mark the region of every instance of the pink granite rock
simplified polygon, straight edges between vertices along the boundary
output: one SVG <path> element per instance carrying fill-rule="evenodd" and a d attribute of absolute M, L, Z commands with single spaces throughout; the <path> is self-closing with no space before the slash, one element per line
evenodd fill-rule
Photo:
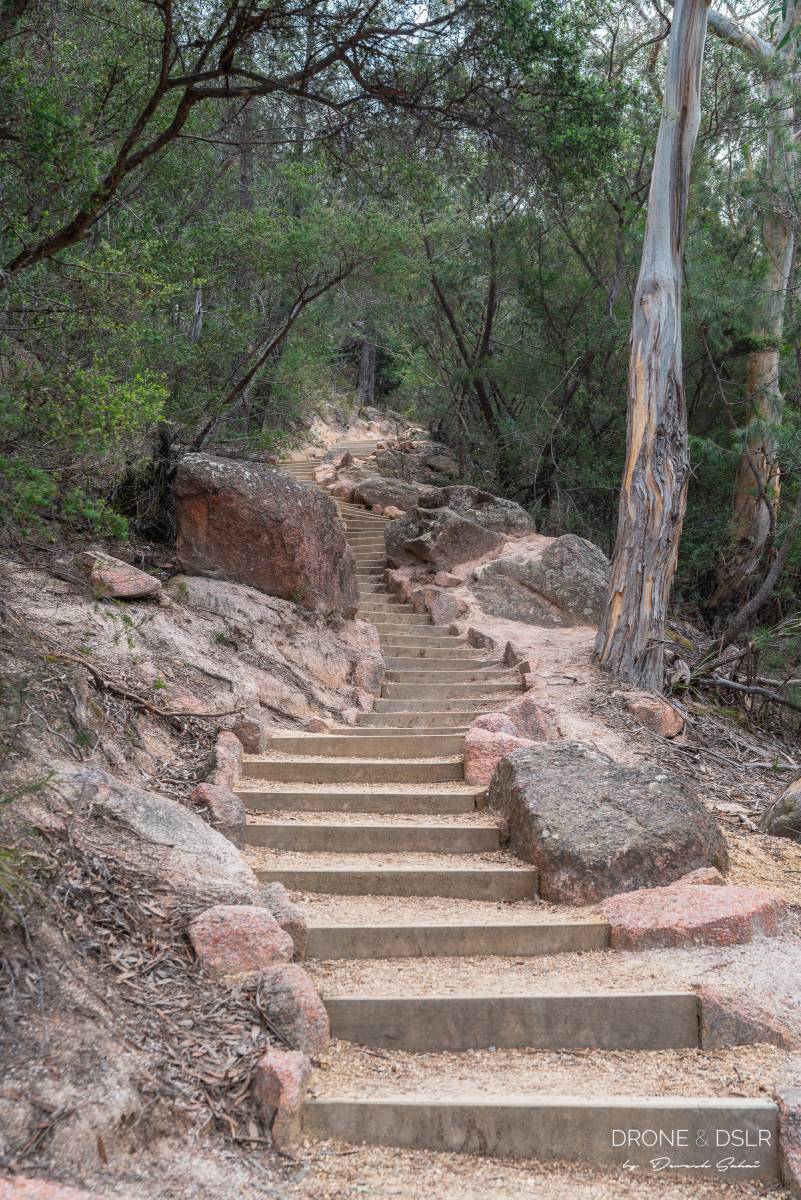
<path fill-rule="evenodd" d="M 779 1111 L 779 1147 L 782 1181 L 789 1195 L 796 1200 L 801 1200 L 801 1088 L 780 1090 L 775 1097 Z"/>
<path fill-rule="evenodd" d="M 503 733 L 515 736 L 518 732 L 509 715 L 504 712 L 492 712 L 482 714 L 472 722 L 471 729 L 480 729 L 495 733 Z"/>
<path fill-rule="evenodd" d="M 239 741 L 246 752 L 252 754 L 259 754 L 264 751 L 266 743 L 266 735 L 264 725 L 259 717 L 254 713 L 246 713 L 236 718 L 232 731 Z"/>
<path fill-rule="evenodd" d="M 779 1013 L 768 1008 L 751 989 L 723 984 L 704 984 L 695 988 L 701 1003 L 701 1044 L 704 1049 L 721 1048 L 736 1045 L 769 1044 L 788 1049 L 798 1048 L 799 1042 L 797 1035 L 783 1024 Z"/>
<path fill-rule="evenodd" d="M 530 740 L 517 737 L 507 732 L 489 730 L 476 726 L 475 721 L 465 737 L 464 748 L 464 776 L 467 783 L 476 786 L 488 787 L 499 763 L 509 754 L 532 745 Z"/>
<path fill-rule="evenodd" d="M 202 782 L 190 793 L 189 802 L 197 807 L 205 809 L 208 814 L 209 823 L 235 845 L 242 849 L 244 843 L 244 833 L 246 822 L 246 810 L 240 798 L 226 788 Z"/>
<path fill-rule="evenodd" d="M 253 1093 L 264 1125 L 271 1133 L 273 1145 L 279 1149 L 288 1149 L 297 1144 L 301 1137 L 303 1104 L 306 1088 L 311 1072 L 311 1062 L 302 1051 L 293 1051 L 274 1048 L 267 1052 L 258 1062 L 253 1079 Z"/>
<path fill-rule="evenodd" d="M 121 560 L 99 551 L 87 551 L 82 555 L 82 560 L 89 573 L 89 577 L 97 592 L 105 596 L 120 599 L 134 599 L 157 595 L 162 590 L 162 584 L 158 579 Z"/>
<path fill-rule="evenodd" d="M 333 463 L 326 463 L 314 469 L 314 479 L 317 484 L 324 486 L 334 482 L 337 476 L 337 469 Z"/>
<path fill-rule="evenodd" d="M 309 975 L 298 965 L 291 964 L 271 968 L 261 973 L 262 991 L 268 1015 L 289 1042 L 292 1047 L 313 1056 L 322 1053 L 330 1040 L 329 1017 Z"/>
<path fill-rule="evenodd" d="M 445 571 L 438 571 L 434 576 L 434 584 L 438 587 L 459 587 L 464 582 L 458 575 Z"/>
<path fill-rule="evenodd" d="M 425 587 L 414 590 L 409 598 L 415 612 L 429 614 L 434 625 L 448 625 L 469 611 L 469 605 L 461 598 L 434 587 Z"/>
<path fill-rule="evenodd" d="M 10 1179 L 0 1179 L 0 1200 L 105 1200 L 101 1194 L 67 1186 L 57 1182 L 15 1176 Z"/>
<path fill-rule="evenodd" d="M 243 752 L 242 744 L 235 734 L 229 731 L 222 731 L 217 735 L 214 751 L 214 764 L 212 772 L 207 778 L 207 782 L 215 786 L 233 790 L 238 782 Z"/>
<path fill-rule="evenodd" d="M 390 520 L 396 519 L 404 516 L 403 510 L 394 505 L 388 505 L 383 507 L 383 515 Z"/>
<path fill-rule="evenodd" d="M 528 694 L 523 694 L 505 707 L 504 711 L 512 721 L 517 734 L 537 741 L 559 740 L 563 735 L 556 714 L 551 707 Z"/>
<path fill-rule="evenodd" d="M 302 909 L 291 900 L 284 886 L 279 881 L 262 885 L 259 891 L 259 900 L 271 913 L 281 928 L 292 938 L 296 959 L 305 959 L 308 940 L 308 926 Z"/>
<path fill-rule="evenodd" d="M 304 730 L 311 733 L 329 733 L 332 727 L 330 722 L 318 717 L 311 717 L 306 720 L 303 725 Z"/>
<path fill-rule="evenodd" d="M 288 962 L 292 957 L 295 948 L 292 939 L 280 926 L 270 911 L 262 907 L 239 905 L 217 905 L 199 914 L 188 926 L 188 935 L 200 963 L 206 970 L 217 975 L 238 974 L 258 972 L 277 961 Z"/>
<path fill-rule="evenodd" d="M 679 735 L 684 729 L 684 719 L 669 702 L 657 694 L 634 693 L 632 694 L 623 694 L 623 706 L 641 725 L 664 737 L 671 739 Z"/>
<path fill-rule="evenodd" d="M 599 905 L 599 913 L 611 926 L 610 944 L 615 950 L 688 945 L 733 945 L 745 943 L 760 935 L 769 936 L 776 934 L 786 910 L 785 902 L 775 893 L 766 889 L 731 886 L 680 885 L 675 883 L 670 886 L 639 890 L 612 896 Z"/>
<path fill-rule="evenodd" d="M 682 876 L 669 886 L 719 885 L 725 885 L 725 876 L 716 867 L 703 867 L 690 872 Z"/>
<path fill-rule="evenodd" d="M 354 486 L 353 482 L 344 479 L 340 479 L 327 486 L 328 493 L 333 497 L 349 503 L 353 501 Z"/>

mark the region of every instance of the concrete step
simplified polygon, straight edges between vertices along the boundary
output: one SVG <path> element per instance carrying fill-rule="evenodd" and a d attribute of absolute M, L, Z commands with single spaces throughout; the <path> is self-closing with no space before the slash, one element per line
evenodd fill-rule
<path fill-rule="evenodd" d="M 384 678 L 385 682 L 416 683 L 430 684 L 471 683 L 479 684 L 487 682 L 507 682 L 511 684 L 521 684 L 520 672 L 496 667 L 481 669 L 448 670 L 436 669 L 423 670 L 419 668 L 387 669 Z"/>
<path fill-rule="evenodd" d="M 385 603 L 376 602 L 371 598 L 363 598 L 359 606 L 359 612 L 366 612 L 371 613 L 382 619 L 389 617 L 393 617 L 405 614 L 414 614 L 415 611 L 411 605 L 391 600 Z"/>
<path fill-rule="evenodd" d="M 419 626 L 428 627 L 436 629 L 431 623 L 429 615 L 412 612 L 381 614 L 377 620 L 373 622 L 380 628 L 398 632 Z M 414 632 L 417 636 L 417 627 Z"/>
<path fill-rule="evenodd" d="M 435 626 L 431 635 L 422 639 L 413 635 L 382 638 L 382 647 L 386 655 L 407 657 L 414 656 L 421 658 L 434 658 L 443 656 L 461 660 L 461 652 L 471 653 L 466 649 L 468 644 L 465 638 L 444 634 Z"/>
<path fill-rule="evenodd" d="M 425 699 L 452 699 L 460 697 L 480 698 L 486 696 L 511 695 L 522 690 L 522 681 L 516 684 L 489 681 L 478 683 L 454 683 L 444 684 L 408 683 L 390 682 L 382 685 L 382 697 L 390 699 L 410 699 L 414 698 Z"/>
<path fill-rule="evenodd" d="M 431 713 L 458 712 L 463 714 L 470 711 L 474 714 L 480 711 L 493 711 L 497 706 L 497 697 L 456 697 L 451 699 L 435 698 L 397 699 L 377 698 L 374 703 L 374 714 L 399 713 L 409 713 L 415 715 L 423 715 Z"/>
<path fill-rule="evenodd" d="M 323 787 L 292 790 L 262 791 L 241 786 L 235 790 L 249 811 L 270 813 L 277 812 L 323 812 L 434 815 L 456 815 L 475 811 L 478 797 L 484 793 L 480 790 L 466 788 L 455 791 L 438 792 L 421 787 L 413 792 L 401 792 L 388 789 L 326 791 Z"/>
<path fill-rule="evenodd" d="M 417 656 L 412 654 L 395 656 L 385 655 L 385 664 L 387 669 L 432 672 L 455 670 L 457 664 L 462 664 L 465 671 L 496 669 L 501 669 L 498 663 L 492 660 L 455 651 L 451 655 L 441 654 L 427 654 L 422 650 Z"/>
<path fill-rule="evenodd" d="M 609 927 L 605 922 L 572 922 L 455 924 L 442 921 L 404 924 L 355 925 L 309 924 L 309 938 L 306 957 L 312 959 L 385 959 L 431 957 L 482 957 L 491 956 L 526 957 L 603 950 L 608 947 Z"/>
<path fill-rule="evenodd" d="M 346 824 L 286 822 L 247 823 L 245 831 L 245 844 L 302 853 L 358 854 L 363 853 L 411 853 L 464 854 L 493 852 L 499 850 L 499 834 L 496 826 L 462 825 L 351 823 Z"/>
<path fill-rule="evenodd" d="M 423 1092 L 312 1099 L 305 1104 L 304 1131 L 308 1136 L 364 1144 L 513 1159 L 578 1162 L 623 1171 L 624 1163 L 646 1185 L 643 1194 L 661 1195 L 659 1179 L 651 1164 L 655 1157 L 677 1162 L 670 1169 L 670 1179 L 685 1177 L 697 1182 L 724 1181 L 729 1177 L 728 1163 L 745 1161 L 751 1165 L 736 1174 L 775 1184 L 779 1178 L 778 1109 L 772 1101 L 740 1097 L 495 1095 L 478 1090 L 443 1098 L 428 1096 Z M 649 1131 L 645 1144 L 632 1145 L 628 1132 Z"/>
<path fill-rule="evenodd" d="M 256 869 L 257 878 L 263 882 L 281 882 L 290 890 L 314 893 L 387 896 L 420 896 L 480 900 L 507 901 L 530 899 L 536 896 L 538 888 L 538 873 L 532 869 L 511 867 L 489 868 L 457 868 L 385 867 L 357 870 L 351 867 L 335 868 L 276 868 Z"/>
<path fill-rule="evenodd" d="M 295 759 L 251 759 L 243 761 L 242 776 L 243 784 L 249 777 L 288 782 L 331 783 L 431 783 L 463 779 L 463 763 L 461 759 L 426 759 L 410 762 L 386 759 L 328 759 L 299 758 Z"/>
<path fill-rule="evenodd" d="M 366 601 L 373 606 L 393 610 L 397 608 L 402 611 L 414 611 L 413 607 L 409 603 L 400 600 L 386 590 L 386 586 L 382 584 L 383 591 L 374 590 Z"/>
<path fill-rule="evenodd" d="M 421 1052 L 446 1052 L 495 1048 L 642 1050 L 689 1048 L 699 1046 L 699 1002 L 695 992 L 608 992 L 600 990 L 592 993 L 523 995 L 456 995 L 394 996 L 350 995 L 338 997 L 323 995 L 333 1037 L 367 1046 Z"/>
<path fill-rule="evenodd" d="M 365 736 L 381 736 L 394 735 L 402 737 L 418 739 L 423 732 L 427 735 L 454 734 L 454 722 L 444 724 L 440 727 L 432 726 L 430 719 L 425 729 L 411 726 L 407 723 L 397 723 L 389 720 L 394 714 L 383 714 L 387 719 L 383 724 L 379 722 L 372 726 L 365 726 L 357 721 L 357 726 L 331 729 L 332 735 L 345 736 L 351 735 L 355 732 Z M 464 728 L 472 722 L 472 714 L 468 714 L 467 721 L 463 722 Z"/>
<path fill-rule="evenodd" d="M 462 754 L 463 738 L 458 734 L 431 735 L 427 734 L 418 737 L 413 751 L 406 738 L 391 734 L 380 737 L 367 737 L 354 729 L 347 729 L 338 734 L 274 734 L 269 737 L 268 750 L 291 756 L 309 755 L 321 758 L 329 757 L 407 759 L 411 757 L 440 758 Z"/>
<path fill-rule="evenodd" d="M 368 727 L 405 729 L 411 733 L 416 733 L 420 730 L 437 729 L 455 728 L 466 729 L 476 717 L 476 709 L 465 710 L 452 711 L 409 712 L 403 711 L 397 712 L 384 710 L 368 713 L 360 713 L 357 719 L 357 727 L 367 732 Z"/>

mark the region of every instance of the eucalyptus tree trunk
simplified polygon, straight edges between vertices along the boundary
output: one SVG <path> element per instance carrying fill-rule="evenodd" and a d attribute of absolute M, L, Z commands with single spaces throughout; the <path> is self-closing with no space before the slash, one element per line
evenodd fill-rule
<path fill-rule="evenodd" d="M 630 350 L 626 460 L 620 494 L 617 535 L 606 608 L 596 639 L 596 654 L 600 666 L 647 689 L 662 687 L 664 627 L 686 503 L 689 462 L 686 413 L 682 373 L 681 304 L 687 202 L 692 155 L 700 120 L 700 83 L 708 14 L 708 0 L 678 0 L 674 7 L 661 118 L 652 176 L 641 266 L 634 302 Z"/>
<path fill-rule="evenodd" d="M 375 392 L 376 366 L 376 344 L 367 336 L 361 341 L 358 380 L 358 406 L 360 411 L 373 405 Z"/>
<path fill-rule="evenodd" d="M 783 398 L 780 389 L 780 361 L 788 288 L 794 253 L 795 236 L 790 207 L 795 190 L 794 112 L 791 93 L 793 82 L 790 64 L 785 58 L 784 69 L 769 80 L 768 91 L 771 109 L 766 158 L 766 211 L 761 232 L 766 268 L 753 331 L 754 346 L 748 358 L 746 380 L 749 417 L 735 474 L 732 511 L 727 543 L 719 563 L 711 606 L 723 608 L 743 603 L 755 587 L 759 568 L 776 526 L 780 496 L 780 475 L 777 432 L 782 420 Z"/>

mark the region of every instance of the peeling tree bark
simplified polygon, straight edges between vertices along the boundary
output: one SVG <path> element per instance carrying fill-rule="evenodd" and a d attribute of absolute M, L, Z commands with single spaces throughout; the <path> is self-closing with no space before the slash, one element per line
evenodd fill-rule
<path fill-rule="evenodd" d="M 664 626 L 686 503 L 689 457 L 682 369 L 681 311 L 682 271 L 688 189 L 693 150 L 700 121 L 700 82 L 709 8 L 708 0 L 678 0 L 674 7 L 662 111 L 651 184 L 641 267 L 634 302 L 630 355 L 626 462 L 621 486 L 617 534 L 606 610 L 597 635 L 596 654 L 600 666 L 647 689 L 662 687 Z"/>

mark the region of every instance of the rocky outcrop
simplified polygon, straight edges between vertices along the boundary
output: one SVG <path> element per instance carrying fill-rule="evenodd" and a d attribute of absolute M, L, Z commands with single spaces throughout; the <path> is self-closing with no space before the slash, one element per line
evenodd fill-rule
<path fill-rule="evenodd" d="M 505 555 L 487 564 L 476 573 L 473 589 L 485 611 L 492 615 L 540 626 L 568 626 L 598 623 L 603 612 L 609 575 L 609 561 L 597 546 L 573 534 L 554 539 L 541 553 L 516 553 Z"/>
<path fill-rule="evenodd" d="M 353 616 L 359 603 L 354 560 L 333 501 L 320 490 L 300 485 L 281 472 L 256 464 L 195 454 L 180 460 L 175 483 L 177 534 L 176 555 L 183 569 L 189 573 L 233 580 L 253 586 L 270 595 L 292 601 L 313 612 Z"/>
<path fill-rule="evenodd" d="M 234 975 L 259 972 L 275 962 L 288 962 L 292 957 L 294 948 L 292 940 L 266 908 L 246 905 L 217 905 L 202 912 L 189 924 L 187 932 L 200 964 L 205 970 L 214 975 Z"/>
<path fill-rule="evenodd" d="M 534 532 L 534 522 L 526 511 L 517 503 L 471 486 L 463 485 L 454 485 L 422 492 L 417 505 L 422 508 L 447 508 L 464 518 L 472 521 L 487 529 L 510 536 L 518 537 Z"/>
<path fill-rule="evenodd" d="M 416 508 L 399 519 L 388 523 L 385 528 L 385 539 L 387 558 L 392 565 L 399 566 L 422 562 L 431 564 L 437 570 L 450 567 L 478 558 L 501 547 L 505 540 L 502 534 L 487 529 L 478 523 L 460 516 L 448 508 L 428 509 Z"/>
<path fill-rule="evenodd" d="M 438 485 L 457 476 L 459 471 L 458 464 L 447 447 L 431 441 L 421 440 L 403 440 L 388 445 L 385 449 L 378 449 L 371 461 L 374 465 L 374 470 L 380 475 L 428 485 Z"/>
<path fill-rule="evenodd" d="M 81 810 L 108 821 L 116 832 L 109 840 L 109 850 L 131 870 L 160 879 L 166 889 L 191 901 L 249 903 L 254 899 L 258 889 L 256 878 L 232 843 L 189 809 L 173 800 L 124 782 L 97 768 L 84 765 L 63 766 L 54 774 L 49 786 L 75 810 Z"/>
<path fill-rule="evenodd" d="M 88 550 L 82 554 L 82 561 L 91 583 L 99 595 L 116 599 L 139 599 L 158 595 L 162 588 L 160 580 L 119 559 L 100 551 Z"/>
<path fill-rule="evenodd" d="M 370 476 L 354 483 L 353 492 L 355 501 L 369 506 L 394 507 L 406 512 L 418 505 L 422 496 L 431 493 L 431 498 L 435 498 L 438 489 L 426 489 L 414 483 L 395 479 Z"/>
<path fill-rule="evenodd" d="M 801 778 L 793 781 L 780 796 L 770 803 L 760 818 L 759 827 L 762 832 L 776 836 L 790 839 L 801 843 Z"/>
<path fill-rule="evenodd" d="M 595 749 L 577 742 L 538 744 L 503 758 L 494 774 L 487 803 L 509 820 L 511 851 L 540 869 L 540 892 L 545 899 L 578 904 L 598 901 L 615 893 L 670 883 L 689 870 L 710 865 L 725 869 L 728 859 L 725 842 L 716 821 L 680 779 L 652 766 L 622 766 Z"/>

